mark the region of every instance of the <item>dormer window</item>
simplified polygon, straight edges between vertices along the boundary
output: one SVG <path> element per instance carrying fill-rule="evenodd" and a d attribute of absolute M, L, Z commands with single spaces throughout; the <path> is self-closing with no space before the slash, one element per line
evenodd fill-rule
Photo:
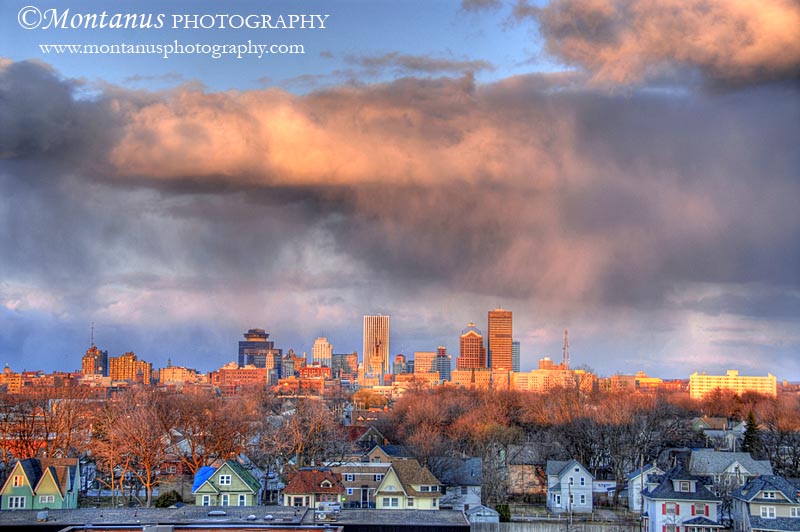
<path fill-rule="evenodd" d="M 766 499 L 775 499 L 776 497 L 776 492 L 772 491 L 764 491 L 763 494 L 763 498 Z"/>
<path fill-rule="evenodd" d="M 690 486 L 690 482 L 688 481 L 680 481 L 679 484 L 679 490 L 677 491 L 684 492 L 689 492 L 691 491 Z"/>
<path fill-rule="evenodd" d="M 330 488 L 332 485 L 330 481 L 326 479 L 322 481 L 320 485 L 323 488 Z"/>

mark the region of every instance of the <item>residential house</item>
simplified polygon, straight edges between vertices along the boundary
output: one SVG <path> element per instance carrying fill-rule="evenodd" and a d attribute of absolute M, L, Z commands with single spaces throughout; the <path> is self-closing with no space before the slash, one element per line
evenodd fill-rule
<path fill-rule="evenodd" d="M 781 476 L 765 475 L 751 479 L 743 486 L 732 493 L 733 503 L 732 507 L 733 527 L 734 532 L 795 532 L 800 531 L 800 489 Z"/>
<path fill-rule="evenodd" d="M 439 509 L 442 492 L 439 480 L 425 467 L 419 464 L 418 460 L 411 458 L 392 459 L 390 468 L 378 487 L 376 493 L 376 509 L 401 509 L 434 510 Z"/>
<path fill-rule="evenodd" d="M 478 458 L 441 457 L 434 459 L 435 470 L 440 471 L 438 477 L 443 486 L 443 492 L 440 502 L 440 506 L 457 510 L 464 510 L 481 505 L 482 501 L 481 493 L 482 489 L 482 460 Z"/>
<path fill-rule="evenodd" d="M 768 460 L 754 460 L 748 452 L 724 452 L 711 449 L 692 450 L 687 471 L 693 475 L 704 477 L 709 484 L 713 483 L 713 489 L 718 494 L 727 493 L 745 484 L 749 479 L 759 475 L 773 475 L 771 464 Z"/>
<path fill-rule="evenodd" d="M 471 507 L 464 512 L 470 524 L 481 523 L 500 523 L 500 513 L 489 507 L 483 505 L 479 505 L 475 507 Z"/>
<path fill-rule="evenodd" d="M 297 471 L 290 479 L 284 490 L 284 506 L 318 507 L 320 503 L 326 503 L 341 504 L 345 489 L 340 476 L 329 467 L 304 467 Z"/>
<path fill-rule="evenodd" d="M 31 458 L 18 461 L 13 467 L 0 492 L 2 503 L 0 509 L 5 510 L 28 509 L 70 509 L 78 507 L 78 498 L 80 478 L 79 462 L 77 458 Z"/>
<path fill-rule="evenodd" d="M 366 457 L 370 462 L 383 463 L 388 463 L 397 458 L 411 458 L 411 455 L 406 447 L 398 445 L 375 445 L 367 452 Z"/>
<path fill-rule="evenodd" d="M 706 446 L 721 451 L 734 451 L 741 446 L 746 426 L 744 422 L 732 422 L 723 417 L 710 417 L 705 416 L 692 419 L 692 429 L 702 435 Z"/>
<path fill-rule="evenodd" d="M 387 443 L 386 439 L 380 431 L 373 425 L 367 426 L 351 425 L 346 428 L 348 440 L 358 452 L 364 453 L 368 451 L 376 445 L 383 445 Z"/>
<path fill-rule="evenodd" d="M 531 444 L 511 445 L 507 455 L 507 462 L 509 494 L 513 496 L 538 496 L 545 497 L 547 493 L 546 454 L 542 446 Z"/>
<path fill-rule="evenodd" d="M 365 462 L 350 462 L 338 465 L 332 466 L 332 470 L 341 477 L 345 492 L 342 506 L 348 508 L 376 508 L 375 493 L 391 466 L 391 462 Z"/>
<path fill-rule="evenodd" d="M 192 493 L 195 498 L 195 504 L 201 506 L 256 506 L 260 498 L 260 484 L 256 477 L 236 460 L 218 461 L 215 465 L 201 467 L 195 475 L 192 488 Z"/>
<path fill-rule="evenodd" d="M 547 507 L 550 512 L 557 513 L 591 513 L 593 509 L 593 475 L 581 464 L 575 460 L 564 461 L 548 460 L 546 464 L 547 486 Z"/>
<path fill-rule="evenodd" d="M 648 477 L 646 489 L 642 492 L 644 511 L 643 532 L 713 532 L 724 527 L 719 518 L 720 497 L 712 492 L 704 483 L 703 479 L 689 473 L 679 464 L 661 476 L 653 474 Z"/>
<path fill-rule="evenodd" d="M 627 485 L 628 509 L 633 512 L 640 513 L 643 508 L 643 500 L 641 496 L 641 492 L 648 483 L 648 480 L 651 475 L 663 475 L 665 472 L 654 464 L 647 464 L 639 468 L 627 475 Z"/>

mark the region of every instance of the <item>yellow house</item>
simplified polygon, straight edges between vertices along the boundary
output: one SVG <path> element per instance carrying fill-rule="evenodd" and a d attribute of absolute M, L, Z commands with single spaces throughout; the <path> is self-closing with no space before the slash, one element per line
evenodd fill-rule
<path fill-rule="evenodd" d="M 410 458 L 399 458 L 391 460 L 391 466 L 384 477 L 377 489 L 375 499 L 377 509 L 399 509 L 438 510 L 442 494 L 441 485 L 438 479 L 426 468 L 420 465 L 416 459 Z"/>

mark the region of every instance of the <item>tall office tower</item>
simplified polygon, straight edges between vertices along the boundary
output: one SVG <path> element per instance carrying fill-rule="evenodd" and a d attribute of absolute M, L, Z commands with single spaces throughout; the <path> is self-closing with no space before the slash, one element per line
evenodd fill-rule
<path fill-rule="evenodd" d="M 512 340 L 512 371 L 516 372 L 520 372 L 520 342 L 517 340 Z"/>
<path fill-rule="evenodd" d="M 138 359 L 136 355 L 132 352 L 127 352 L 119 357 L 113 357 L 109 359 L 109 375 L 113 381 L 124 381 L 139 382 L 145 384 L 150 384 L 152 375 L 152 364 Z"/>
<path fill-rule="evenodd" d="M 333 377 L 342 377 L 342 375 L 349 375 L 357 372 L 358 368 L 358 355 L 356 351 L 352 353 L 333 353 L 332 356 L 331 368 Z"/>
<path fill-rule="evenodd" d="M 83 375 L 95 375 L 108 376 L 109 374 L 108 359 L 108 352 L 100 350 L 93 344 L 87 350 L 82 358 L 82 369 L 81 371 Z"/>
<path fill-rule="evenodd" d="M 406 373 L 406 357 L 402 354 L 397 354 L 394 359 L 394 364 L 393 371 L 395 375 L 400 374 Z"/>
<path fill-rule="evenodd" d="M 434 365 L 434 371 L 439 371 L 439 377 L 441 381 L 451 381 L 452 360 L 452 356 L 446 353 L 446 348 L 442 346 L 438 347 Z"/>
<path fill-rule="evenodd" d="M 435 364 L 436 352 L 414 352 L 414 373 L 425 373 L 435 371 Z"/>
<path fill-rule="evenodd" d="M 262 368 L 267 367 L 267 359 L 268 355 L 273 355 L 274 346 L 274 342 L 269 339 L 269 334 L 262 329 L 249 329 L 244 335 L 245 340 L 238 343 L 239 348 L 238 353 L 238 364 L 240 368 L 246 365 L 254 365 Z"/>
<path fill-rule="evenodd" d="M 333 346 L 329 343 L 325 337 L 318 337 L 315 341 L 312 350 L 313 362 L 317 363 L 321 366 L 332 367 L 332 360 Z"/>
<path fill-rule="evenodd" d="M 483 337 L 481 331 L 477 328 L 473 322 L 470 322 L 467 328 L 463 329 L 460 338 L 460 345 L 459 356 L 456 362 L 457 369 L 486 368 L 486 351 L 483 345 Z"/>
<path fill-rule="evenodd" d="M 493 370 L 500 369 L 511 371 L 513 367 L 512 360 L 512 312 L 501 308 L 497 308 L 488 312 L 488 364 Z"/>
<path fill-rule="evenodd" d="M 363 327 L 363 357 L 365 372 L 370 375 L 379 376 L 390 373 L 389 362 L 389 357 L 390 321 L 389 316 L 378 316 L 364 316 Z"/>

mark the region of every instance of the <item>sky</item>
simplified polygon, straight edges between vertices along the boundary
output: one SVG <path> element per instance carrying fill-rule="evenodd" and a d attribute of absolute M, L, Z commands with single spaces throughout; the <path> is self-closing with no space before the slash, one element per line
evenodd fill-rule
<path fill-rule="evenodd" d="M 410 355 L 442 345 L 456 358 L 460 331 L 472 320 L 485 334 L 488 310 L 499 306 L 513 311 L 514 335 L 521 343 L 522 370 L 534 369 L 541 357 L 561 358 L 564 328 L 569 330 L 572 365 L 588 366 L 601 375 L 641 371 L 666 378 L 687 378 L 693 371 L 720 373 L 728 369 L 800 382 L 800 6 L 795 0 L 641 0 L 285 1 L 205 0 L 129 1 L 5 0 L 0 4 L 0 362 L 14 369 L 75 370 L 91 340 L 115 357 L 129 350 L 158 367 L 171 363 L 209 371 L 236 358 L 237 343 L 248 328 L 267 329 L 277 347 L 310 353 L 315 337 L 326 336 L 337 352 L 360 351 L 363 314 L 391 315 L 390 352 Z M 162 20 L 160 27 L 91 27 L 105 10 L 107 22 L 117 14 Z M 250 49 L 255 45 L 303 45 L 303 54 L 206 54 Z M 50 44 L 98 45 L 106 54 L 57 52 Z M 296 14 L 315 16 L 315 28 L 278 28 Z M 158 53 L 122 53 L 123 44 Z M 248 19 L 258 28 L 230 28 Z"/>

